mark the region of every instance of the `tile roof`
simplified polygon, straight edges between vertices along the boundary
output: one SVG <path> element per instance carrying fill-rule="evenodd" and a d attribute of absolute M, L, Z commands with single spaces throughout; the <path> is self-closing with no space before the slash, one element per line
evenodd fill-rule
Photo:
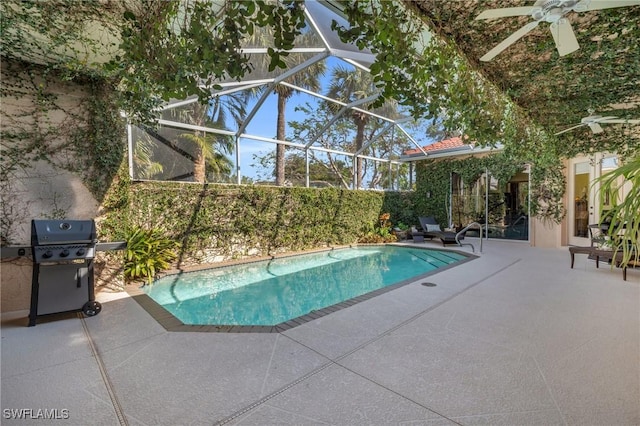
<path fill-rule="evenodd" d="M 461 137 L 454 137 L 447 139 L 422 147 L 424 151 L 433 153 L 441 151 L 448 150 L 465 147 L 466 145 Z M 421 150 L 417 148 L 404 151 L 404 155 L 411 155 L 422 154 Z"/>

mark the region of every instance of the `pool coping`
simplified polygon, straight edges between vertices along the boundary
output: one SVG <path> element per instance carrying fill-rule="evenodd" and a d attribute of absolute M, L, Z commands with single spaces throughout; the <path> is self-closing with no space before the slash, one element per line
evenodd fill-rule
<path fill-rule="evenodd" d="M 453 252 L 464 256 L 465 258 L 457 262 L 399 282 L 314 311 L 278 324 L 266 326 L 256 325 L 193 325 L 184 323 L 143 291 L 141 286 L 130 284 L 125 287 L 125 291 L 167 331 L 174 332 L 245 333 L 281 333 L 290 329 L 378 296 L 435 274 L 471 261 L 479 257 L 474 254 L 446 248 L 420 247 L 411 246 L 412 249 L 423 250 L 433 250 Z M 309 253 L 303 252 L 277 256 L 262 257 L 258 260 L 254 258 L 243 262 L 233 262 L 233 264 L 248 264 L 276 258 L 290 257 Z M 230 263 L 226 263 L 199 267 L 192 269 L 165 274 L 164 276 L 199 270 L 220 268 L 230 266 Z M 331 251 L 336 248 L 328 248 L 324 250 L 318 250 L 316 252 Z M 349 247 L 369 246 L 370 244 L 362 244 Z M 374 245 L 388 245 L 399 246 L 395 244 L 371 244 Z"/>

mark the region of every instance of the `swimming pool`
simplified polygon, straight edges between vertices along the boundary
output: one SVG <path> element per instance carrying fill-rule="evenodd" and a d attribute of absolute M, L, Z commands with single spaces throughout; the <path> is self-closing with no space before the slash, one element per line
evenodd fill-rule
<path fill-rule="evenodd" d="M 152 286 L 144 286 L 141 290 L 185 325 L 210 325 L 273 326 L 319 311 L 336 304 L 392 286 L 410 282 L 441 268 L 449 267 L 469 259 L 468 255 L 453 251 L 391 246 L 366 246 L 331 250 L 317 253 L 278 258 L 270 260 L 204 270 L 167 276 L 156 281 Z"/>

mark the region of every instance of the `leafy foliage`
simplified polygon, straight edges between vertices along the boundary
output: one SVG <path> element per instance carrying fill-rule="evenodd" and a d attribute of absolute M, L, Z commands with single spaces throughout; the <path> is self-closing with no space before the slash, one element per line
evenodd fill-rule
<path fill-rule="evenodd" d="M 560 159 L 581 152 L 610 150 L 626 155 L 639 145 L 637 128 L 613 125 L 600 135 L 593 135 L 586 130 L 554 137 L 549 134 L 580 120 L 589 106 L 601 113 L 633 118 L 640 115 L 635 82 L 640 76 L 640 62 L 637 45 L 640 17 L 640 8 L 621 8 L 589 14 L 590 18 L 574 23 L 577 34 L 589 34 L 590 40 L 582 39 L 580 51 L 558 60 L 548 37 L 523 39 L 524 47 L 518 55 L 502 55 L 490 64 L 481 65 L 474 60 L 520 24 L 518 19 L 504 20 L 496 26 L 472 21 L 481 9 L 517 5 L 515 0 L 441 2 L 437 0 L 421 0 L 404 4 L 418 13 L 408 13 L 395 2 L 346 2 L 345 12 L 352 28 L 340 28 L 341 38 L 373 51 L 378 58 L 371 68 L 374 84 L 382 91 L 374 107 L 392 99 L 409 108 L 415 117 L 443 117 L 445 129 L 462 131 L 480 145 L 505 144 L 506 165 L 527 162 L 532 163 L 533 209 L 540 216 L 559 221 L 564 213 L 560 199 L 565 188 Z M 238 50 L 244 37 L 253 35 L 258 27 L 272 26 L 274 38 L 269 69 L 286 66 L 284 59 L 304 24 L 302 1 L 286 0 L 278 3 L 225 1 L 218 12 L 207 2 L 142 0 L 136 9 L 122 11 L 129 3 L 94 1 L 57 0 L 48 2 L 2 2 L 3 57 L 15 62 L 46 63 L 44 75 L 54 71 L 63 79 L 91 78 L 104 88 L 118 88 L 118 102 L 134 120 L 152 121 L 162 100 L 197 95 L 204 103 L 209 97 L 208 86 L 221 79 L 237 79 L 252 70 L 248 58 Z M 103 122 L 92 122 L 90 137 L 74 136 L 75 143 L 85 140 L 98 144 L 90 157 L 113 171 L 119 165 L 109 147 L 122 142 L 114 140 L 116 122 L 111 115 Z M 20 166 L 25 152 L 32 158 L 47 157 L 43 128 L 32 134 L 16 136 L 31 143 L 26 151 L 13 151 L 7 170 Z M 55 96 L 27 78 L 35 90 L 40 108 L 33 114 L 38 117 L 55 103 Z M 92 63 L 96 52 L 120 42 L 121 53 L 105 67 Z M 421 202 L 420 208 L 443 205 L 444 192 L 433 190 L 434 196 Z M 85 31 L 97 20 L 105 27 L 105 36 L 97 41 Z M 268 247 L 280 247 L 300 240 L 288 234 L 284 239 L 262 244 Z M 95 117 L 103 109 L 113 111 L 111 101 L 95 105 Z M 438 37 L 425 38 L 422 25 L 425 21 Z M 96 178 L 93 188 L 104 188 L 106 181 Z M 418 186 L 419 196 L 433 189 Z M 337 166 L 336 177 L 346 178 Z M 269 194 L 268 200 L 286 196 Z M 508 166 L 496 173 L 508 174 Z M 47 43 L 37 39 L 43 33 Z M 44 45 L 55 46 L 48 52 Z"/>
<path fill-rule="evenodd" d="M 315 146 L 347 152 L 356 152 L 358 147 L 367 146 L 363 154 L 378 158 L 397 158 L 397 150 L 401 147 L 410 145 L 405 135 L 384 130 L 388 125 L 385 121 L 366 118 L 362 120 L 356 116 L 361 114 L 345 114 L 327 128 L 327 124 L 336 113 L 328 102 L 320 102 L 316 105 L 305 104 L 297 106 L 296 110 L 304 113 L 305 117 L 302 121 L 292 121 L 288 123 L 292 130 L 290 139 L 300 143 L 312 141 Z M 349 159 L 345 156 L 329 152 L 318 153 L 310 149 L 309 154 L 312 161 L 310 174 L 313 180 L 321 180 L 347 188 L 351 187 L 354 174 Z M 369 179 L 367 186 L 371 188 L 385 187 L 390 177 L 388 164 L 360 158 L 361 174 Z M 305 173 L 303 151 L 293 152 L 287 162 L 291 162 L 291 168 L 288 164 L 289 176 L 295 178 Z M 263 167 L 270 167 L 271 160 L 265 157 L 259 159 Z M 408 188 L 408 182 L 401 182 L 401 188 Z M 406 171 L 408 165 L 401 165 L 401 170 Z"/>
<path fill-rule="evenodd" d="M 116 51 L 118 42 L 119 26 L 119 17 L 123 10 L 122 2 L 108 0 L 104 1 L 90 0 L 79 2 L 72 0 L 27 1 L 6 0 L 0 3 L 0 39 L 2 39 L 2 58 L 49 66 L 53 70 L 70 80 L 79 76 L 90 76 L 94 78 L 104 76 L 100 61 L 102 57 Z"/>
<path fill-rule="evenodd" d="M 640 35 L 640 6 L 631 6 L 567 15 L 581 46 L 579 50 L 563 57 L 559 57 L 547 25 L 541 25 L 488 63 L 477 59 L 530 20 L 528 16 L 476 21 L 475 17 L 487 9 L 523 6 L 520 0 L 465 0 L 450 2 L 435 0 L 417 0 L 404 3 L 416 10 L 440 37 L 454 43 L 469 65 L 492 82 L 517 105 L 525 119 L 537 124 L 550 135 L 576 124 L 593 109 L 596 114 L 632 119 L 640 117 L 640 105 L 636 83 L 640 78 L 640 51 L 637 46 Z M 604 151 L 617 152 L 627 157 L 640 143 L 640 127 L 636 125 L 606 125 L 602 134 L 594 134 L 585 126 L 544 141 L 544 149 L 570 159 L 577 154 Z M 506 144 L 520 144 L 520 140 L 505 139 Z M 529 148 L 526 144 L 519 150 L 524 153 Z"/>
<path fill-rule="evenodd" d="M 102 79 L 92 77 L 76 78 L 72 81 L 67 81 L 68 75 L 65 71 L 2 57 L 2 97 L 7 106 L 0 111 L 3 125 L 1 146 L 2 156 L 0 163 L 0 189 L 7 217 L 3 220 L 1 232 L 4 239 L 9 241 L 19 218 L 25 206 L 19 207 L 20 199 L 15 197 L 15 190 L 19 175 L 32 167 L 35 162 L 45 161 L 55 168 L 69 171 L 78 175 L 97 200 L 102 200 L 123 158 L 126 144 L 124 120 L 119 116 L 113 91 Z M 55 212 L 43 211 L 37 214 L 63 216 L 70 214 L 63 209 Z M 74 92 L 82 95 L 64 99 L 59 92 Z"/>
<path fill-rule="evenodd" d="M 127 243 L 127 248 L 125 254 L 124 273 L 126 278 L 133 280 L 144 279 L 147 284 L 151 284 L 157 273 L 169 268 L 171 262 L 177 258 L 175 251 L 179 244 L 171 239 L 167 238 L 157 229 L 145 229 L 136 227 L 132 229 L 126 239 Z"/>
<path fill-rule="evenodd" d="M 388 243 L 397 241 L 396 235 L 392 233 L 392 229 L 390 225 L 379 224 L 375 224 L 369 223 L 365 228 L 365 234 L 359 238 L 358 243 Z"/>
<path fill-rule="evenodd" d="M 607 234 L 610 240 L 618 243 L 613 247 L 616 252 L 621 251 L 623 255 L 622 265 L 626 266 L 632 263 L 638 264 L 640 260 L 640 154 L 628 160 L 624 164 L 599 178 L 600 188 L 601 193 L 607 193 L 614 194 L 614 205 L 605 217 L 601 221 L 609 220 L 609 227 Z M 624 184 L 630 185 L 629 192 L 623 201 L 618 203 L 615 196 Z"/>
<path fill-rule="evenodd" d="M 281 2 L 253 1 L 226 1 L 219 12 L 210 2 L 191 0 L 178 2 L 174 1 L 142 0 L 136 10 L 128 10 L 124 15 L 126 24 L 122 31 L 121 54 L 112 61 L 108 69 L 119 79 L 119 88 L 123 95 L 123 107 L 134 121 L 150 122 L 155 119 L 155 109 L 162 102 L 172 98 L 183 99 L 196 94 L 202 103 L 206 103 L 211 95 L 209 89 L 224 79 L 239 79 L 253 69 L 248 55 L 241 53 L 241 43 L 244 37 L 253 35 L 257 27 L 273 27 L 273 45 L 268 52 L 271 57 L 270 70 L 287 67 L 284 60 L 304 25 L 302 2 L 295 0 L 286 0 Z"/>
<path fill-rule="evenodd" d="M 459 130 L 481 145 L 492 145 L 503 138 L 506 132 L 522 134 L 531 123 L 524 116 L 520 119 L 510 119 L 514 116 L 522 115 L 506 96 L 469 65 L 453 43 L 439 38 L 426 36 L 423 22 L 420 16 L 392 2 L 362 2 L 348 3 L 344 9 L 352 28 L 341 27 L 334 22 L 333 26 L 345 42 L 355 43 L 359 48 L 368 48 L 377 55 L 375 63 L 371 67 L 371 74 L 377 87 L 382 91 L 381 95 L 372 106 L 380 106 L 386 101 L 394 100 L 410 109 L 413 116 L 417 118 L 427 117 L 433 119 L 444 116 L 443 124 L 447 130 Z"/>

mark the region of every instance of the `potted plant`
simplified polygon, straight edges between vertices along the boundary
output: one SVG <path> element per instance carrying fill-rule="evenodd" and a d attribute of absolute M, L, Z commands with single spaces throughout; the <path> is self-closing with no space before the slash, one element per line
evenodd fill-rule
<path fill-rule="evenodd" d="M 393 232 L 396 236 L 398 240 L 403 240 L 407 239 L 408 236 L 408 232 L 410 227 L 402 222 L 398 222 L 393 229 Z"/>

